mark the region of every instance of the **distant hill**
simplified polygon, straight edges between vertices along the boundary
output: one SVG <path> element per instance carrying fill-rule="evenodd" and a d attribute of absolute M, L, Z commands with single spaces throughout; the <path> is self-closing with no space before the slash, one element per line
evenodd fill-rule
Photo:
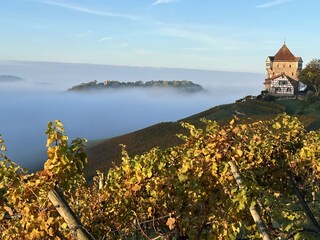
<path fill-rule="evenodd" d="M 144 81 L 128 82 L 110 81 L 106 81 L 99 83 L 96 81 L 86 83 L 82 83 L 79 85 L 74 86 L 67 91 L 78 91 L 76 92 L 83 91 L 102 90 L 111 89 L 126 89 L 131 88 L 129 89 L 136 88 L 145 89 L 149 88 L 174 89 L 184 92 L 189 93 L 204 91 L 203 87 L 190 81 L 182 80 L 172 80 L 174 81 L 158 80 L 157 81 L 151 80 L 153 81 L 142 82 Z"/>
<path fill-rule="evenodd" d="M 261 69 L 261 73 L 245 72 L 236 72 L 196 69 L 174 68 L 145 67 L 105 65 L 99 64 L 68 63 L 56 62 L 18 61 L 0 61 L 0 73 L 15 73 L 19 76 L 23 76 L 23 78 L 37 82 L 45 82 L 54 84 L 56 90 L 63 91 L 74 85 L 91 80 L 96 80 L 99 82 L 108 79 L 120 80 L 125 82 L 136 81 L 149 81 L 153 79 L 174 80 L 188 80 L 200 84 L 206 89 L 213 92 L 222 84 L 229 89 L 229 94 L 239 93 L 239 97 L 249 94 L 259 94 L 260 90 L 263 86 L 262 82 L 265 78 L 264 69 Z"/>
<path fill-rule="evenodd" d="M 17 82 L 25 80 L 21 78 L 13 75 L 0 75 L 0 82 Z"/>
<path fill-rule="evenodd" d="M 90 178 L 94 176 L 97 169 L 107 171 L 112 165 L 121 163 L 121 151 L 120 144 L 125 144 L 129 154 L 132 157 L 137 154 L 141 154 L 155 147 L 159 147 L 163 149 L 180 144 L 183 142 L 175 135 L 179 133 L 187 134 L 187 131 L 180 126 L 180 122 L 188 122 L 202 128 L 203 124 L 199 119 L 204 118 L 210 120 L 214 120 L 222 124 L 228 123 L 234 115 L 239 115 L 240 121 L 247 122 L 270 119 L 281 113 L 285 113 L 297 116 L 304 124 L 307 129 L 318 129 L 320 126 L 320 102 L 316 102 L 312 104 L 307 104 L 306 102 L 297 100 L 284 100 L 273 102 L 268 102 L 252 99 L 247 100 L 239 101 L 235 103 L 218 106 L 180 120 L 176 122 L 163 122 L 131 133 L 116 137 L 99 141 L 87 146 L 86 150 L 89 164 L 86 169 L 86 175 Z"/>

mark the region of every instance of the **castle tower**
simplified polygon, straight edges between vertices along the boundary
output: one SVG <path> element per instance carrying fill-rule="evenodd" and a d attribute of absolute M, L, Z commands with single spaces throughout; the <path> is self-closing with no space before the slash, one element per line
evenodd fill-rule
<path fill-rule="evenodd" d="M 269 56 L 266 60 L 267 79 L 283 74 L 295 80 L 298 80 L 298 75 L 302 68 L 303 61 L 301 57 L 295 57 L 286 45 L 285 42 L 283 45 L 277 53 L 273 56 Z"/>

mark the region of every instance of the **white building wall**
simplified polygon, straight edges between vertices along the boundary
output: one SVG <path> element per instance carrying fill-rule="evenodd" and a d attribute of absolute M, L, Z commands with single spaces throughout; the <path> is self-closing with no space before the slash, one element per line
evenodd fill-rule
<path fill-rule="evenodd" d="M 271 87 L 270 92 L 274 94 L 281 95 L 294 95 L 294 87 L 287 78 L 286 76 L 279 76 L 279 77 L 272 80 L 271 81 Z"/>

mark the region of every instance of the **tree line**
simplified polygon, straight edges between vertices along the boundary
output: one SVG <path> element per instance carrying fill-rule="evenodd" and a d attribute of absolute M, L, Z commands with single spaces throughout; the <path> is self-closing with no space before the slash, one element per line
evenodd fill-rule
<path fill-rule="evenodd" d="M 204 90 L 202 86 L 186 80 L 175 80 L 171 81 L 161 80 L 154 80 L 145 82 L 141 81 L 131 82 L 123 82 L 110 80 L 102 82 L 95 81 L 97 80 L 86 83 L 82 83 L 78 85 L 72 87 L 67 91 L 85 91 L 92 90 L 115 89 L 138 88 L 171 88 L 181 90 L 187 92 L 198 92 Z"/>
<path fill-rule="evenodd" d="M 318 59 L 314 59 L 308 63 L 304 69 L 300 72 L 299 76 L 299 80 L 308 86 L 314 91 L 316 96 L 319 97 L 320 93 L 320 60 Z"/>

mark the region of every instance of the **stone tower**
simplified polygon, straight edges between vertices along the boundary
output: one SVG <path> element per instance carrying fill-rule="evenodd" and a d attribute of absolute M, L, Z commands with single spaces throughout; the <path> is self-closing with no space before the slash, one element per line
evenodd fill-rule
<path fill-rule="evenodd" d="M 292 53 L 288 48 L 285 43 L 283 45 L 277 53 L 273 56 L 269 56 L 266 60 L 266 65 L 267 75 L 266 79 L 268 79 L 278 75 L 284 74 L 291 78 L 295 80 L 298 80 L 298 75 L 302 68 L 303 61 L 301 57 L 295 57 Z"/>

